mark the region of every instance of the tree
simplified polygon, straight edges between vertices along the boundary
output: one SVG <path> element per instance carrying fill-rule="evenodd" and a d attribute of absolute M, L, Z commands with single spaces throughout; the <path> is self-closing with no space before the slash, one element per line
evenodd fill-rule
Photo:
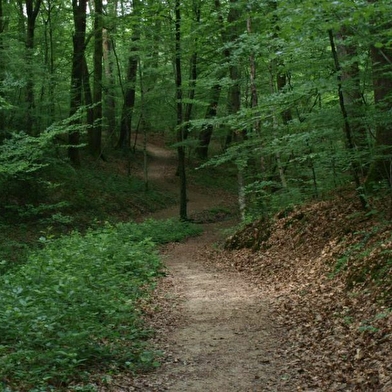
<path fill-rule="evenodd" d="M 368 2 L 374 5 L 374 10 L 373 23 L 371 31 L 375 39 L 370 46 L 370 50 L 372 65 L 372 70 L 374 94 L 374 100 L 377 118 L 375 142 L 376 146 L 376 156 L 371 168 L 368 180 L 375 181 L 386 180 L 390 188 L 392 188 L 392 127 L 390 119 L 390 114 L 392 107 L 392 51 L 389 41 L 389 33 L 392 28 L 392 24 L 384 18 L 384 12 L 389 12 L 392 8 L 382 1 L 370 0 Z M 385 22 L 380 25 L 380 21 Z"/>
<path fill-rule="evenodd" d="M 120 136 L 117 145 L 118 148 L 125 149 L 129 149 L 131 144 L 132 121 L 136 95 L 136 90 L 137 72 L 139 52 L 140 30 L 139 21 L 140 11 L 139 7 L 142 5 L 136 0 L 134 0 L 132 4 L 132 33 L 128 59 L 127 74 L 125 87 L 125 91 L 123 91 L 123 103 L 120 126 Z"/>
<path fill-rule="evenodd" d="M 196 153 L 200 159 L 207 159 L 208 155 L 208 150 L 215 125 L 210 121 L 217 117 L 217 112 L 222 89 L 222 80 L 227 73 L 226 68 L 222 66 L 217 69 L 219 70 L 212 72 L 212 74 L 215 80 L 212 81 L 212 85 L 208 94 L 206 111 L 204 117 L 206 121 L 201 127 L 198 138 L 198 145 L 196 149 Z M 218 23 L 220 35 L 220 42 L 223 46 L 226 40 L 224 30 L 224 19 L 222 14 L 221 5 L 219 0 L 214 1 L 215 12 L 217 16 L 217 19 L 214 24 Z M 225 52 L 226 58 L 229 52 Z"/>
<path fill-rule="evenodd" d="M 103 17 L 102 0 L 94 0 L 95 7 L 94 12 L 94 60 L 93 58 L 94 66 L 93 100 L 94 106 L 93 113 L 94 121 L 92 126 L 89 131 L 89 144 L 90 152 L 93 156 L 97 157 L 101 155 L 102 122 L 102 93 L 103 71 L 103 66 L 102 62 L 103 58 Z"/>
<path fill-rule="evenodd" d="M 224 52 L 228 65 L 230 82 L 231 82 L 228 93 L 227 104 L 227 111 L 229 115 L 235 115 L 241 109 L 240 68 L 233 54 L 233 46 L 238 38 L 239 34 L 237 24 L 240 18 L 240 9 L 239 7 L 240 3 L 236 0 L 230 0 L 230 6 L 227 18 L 228 24 L 224 33 L 226 45 Z M 229 146 L 233 140 L 241 131 L 237 129 L 229 129 L 227 133 L 225 145 Z M 231 45 L 232 49 L 229 49 Z"/>
<path fill-rule="evenodd" d="M 72 116 L 82 107 L 82 95 L 83 87 L 85 51 L 86 21 L 86 14 L 87 0 L 72 0 L 73 17 L 75 29 L 73 37 L 73 54 L 72 59 L 71 82 L 70 105 L 70 116 Z M 81 165 L 79 149 L 80 135 L 78 131 L 71 131 L 69 134 L 69 142 L 70 146 L 68 150 L 68 155 L 72 163 L 75 167 L 79 167 Z"/>
<path fill-rule="evenodd" d="M 109 135 L 114 135 L 116 128 L 116 111 L 115 88 L 114 66 L 113 55 L 113 43 L 108 29 L 104 28 L 103 31 L 103 53 L 105 76 L 104 94 L 105 98 L 105 116 L 104 116 L 107 120 L 107 126 Z"/>
<path fill-rule="evenodd" d="M 180 0 L 175 0 L 175 77 L 176 95 L 177 141 L 178 145 L 177 149 L 178 157 L 178 170 L 180 181 L 180 220 L 187 220 L 187 194 L 186 179 L 185 156 L 185 146 L 182 144 L 185 139 L 184 135 L 183 114 L 182 91 L 181 49 L 181 4 Z"/>
<path fill-rule="evenodd" d="M 334 59 L 335 69 L 338 74 L 337 78 L 338 80 L 338 89 L 339 103 L 344 122 L 344 130 L 346 138 L 346 143 L 348 151 L 351 152 L 354 150 L 354 145 L 351 125 L 342 89 L 342 83 L 341 68 L 334 40 L 333 32 L 330 28 L 329 32 L 329 36 L 332 54 Z M 350 161 L 353 178 L 355 183 L 359 198 L 363 208 L 366 209 L 367 207 L 367 202 L 363 195 L 361 187 L 362 186 L 361 181 L 359 175 L 359 166 L 354 156 Z"/>
<path fill-rule="evenodd" d="M 5 65 L 3 62 L 4 50 L 3 35 L 5 27 L 4 19 L 3 6 L 3 2 L 4 1 L 0 0 L 0 83 L 4 82 L 3 81 L 4 75 L 4 69 Z M 1 109 L 4 104 L 3 101 L 4 100 L 3 95 L 1 89 L 0 90 L 0 137 L 1 137 L 4 130 L 4 117 Z"/>
<path fill-rule="evenodd" d="M 26 0 L 27 27 L 26 32 L 26 64 L 32 64 L 33 60 L 34 38 L 36 21 L 40 8 L 41 4 L 41 0 Z M 36 131 L 34 128 L 34 111 L 35 107 L 34 90 L 34 76 L 31 65 L 28 69 L 29 74 L 27 79 L 26 90 L 26 100 L 27 104 L 26 117 L 26 130 L 29 135 Z"/>

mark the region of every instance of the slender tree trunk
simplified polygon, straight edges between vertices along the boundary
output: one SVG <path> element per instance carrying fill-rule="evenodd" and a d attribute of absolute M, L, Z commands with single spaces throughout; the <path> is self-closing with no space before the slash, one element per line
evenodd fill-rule
<path fill-rule="evenodd" d="M 231 64 L 229 67 L 229 75 L 231 82 L 231 86 L 229 87 L 228 98 L 228 114 L 230 115 L 238 113 L 241 107 L 241 93 L 239 81 L 240 77 L 240 71 L 238 65 Z M 234 130 L 230 129 L 227 133 L 225 144 L 225 147 L 228 147 L 231 143 L 237 139 L 237 135 L 242 134 L 242 131 L 238 130 Z"/>
<path fill-rule="evenodd" d="M 287 85 L 287 73 L 284 69 L 284 62 L 283 57 L 279 56 L 271 61 L 271 67 L 273 70 L 276 80 L 276 84 L 277 92 L 284 93 L 284 90 Z M 279 21 L 276 11 L 277 11 L 277 3 L 274 1 L 268 3 L 273 12 L 272 18 L 272 22 L 273 38 L 277 41 L 279 38 L 279 34 L 280 30 Z M 283 121 L 283 124 L 287 125 L 292 119 L 292 114 L 290 108 L 285 108 L 281 113 L 281 117 Z M 280 44 L 275 44 L 271 47 L 273 52 L 281 52 Z M 275 93 L 275 86 L 273 89 Z"/>
<path fill-rule="evenodd" d="M 5 25 L 4 21 L 3 6 L 3 0 L 0 0 L 0 84 L 3 80 L 4 79 L 4 75 L 5 67 L 3 53 L 4 55 L 4 47 L 3 36 Z M 0 110 L 0 139 L 2 135 L 1 135 L 5 128 L 5 123 L 3 110 Z M 0 100 L 2 97 L 2 93 L 0 90 Z"/>
<path fill-rule="evenodd" d="M 72 60 L 71 83 L 70 114 L 71 116 L 75 114 L 82 104 L 83 77 L 84 73 L 85 45 L 86 23 L 86 12 L 87 0 L 72 0 L 74 24 L 75 26 L 75 30 L 73 38 L 73 55 Z M 79 132 L 71 132 L 69 134 L 69 142 L 70 146 L 68 150 L 68 155 L 72 164 L 76 167 L 80 167 L 81 164 L 79 148 L 80 138 Z"/>
<path fill-rule="evenodd" d="M 105 28 L 103 31 L 103 54 L 105 74 L 106 84 L 104 91 L 106 111 L 105 112 L 105 117 L 107 121 L 108 132 L 110 136 L 115 134 L 116 126 L 116 115 L 115 92 L 114 69 L 112 47 L 113 44 L 110 36 L 107 30 Z"/>
<path fill-rule="evenodd" d="M 145 102 L 145 97 L 144 82 L 142 66 L 139 59 L 139 74 L 140 92 L 141 110 L 140 119 L 139 123 L 141 124 L 143 135 L 143 166 L 144 188 L 147 192 L 149 188 L 148 167 L 148 163 L 147 142 L 147 131 L 144 120 Z M 136 136 L 135 138 L 135 146 L 136 144 Z"/>
<path fill-rule="evenodd" d="M 239 78 L 240 80 L 240 69 L 233 58 L 231 49 L 226 48 L 224 51 L 225 56 L 228 62 L 229 72 L 229 76 L 231 83 L 229 88 L 227 109 L 229 115 L 235 114 L 240 110 L 241 104 L 241 96 Z M 227 19 L 228 25 L 228 29 L 225 33 L 225 42 L 233 44 L 239 38 L 238 27 L 234 25 L 240 19 L 240 13 L 238 7 L 238 0 L 230 0 L 230 7 Z M 239 134 L 238 130 L 229 129 L 227 134 L 225 144 L 226 147 L 230 145 L 235 138 L 237 134 Z"/>
<path fill-rule="evenodd" d="M 377 48 L 371 45 L 371 53 L 373 72 L 373 77 L 374 99 L 378 113 L 389 113 L 392 109 L 392 100 L 391 96 L 392 90 L 392 79 L 390 75 L 392 74 L 392 50 L 386 47 L 382 48 Z M 388 122 L 379 122 L 376 127 L 376 139 L 377 157 L 372 164 L 368 177 L 368 181 L 387 180 L 392 189 L 392 125 Z"/>
<path fill-rule="evenodd" d="M 197 76 L 197 71 L 198 51 L 197 53 L 198 47 L 198 41 L 197 35 L 193 43 L 194 50 L 192 54 L 190 60 L 189 77 L 188 90 L 189 88 L 188 98 L 189 102 L 185 106 L 184 120 L 187 128 L 184 137 L 187 138 L 188 121 L 190 121 L 193 107 L 193 102 L 195 95 Z M 194 9 L 195 17 L 194 21 L 197 27 L 200 23 L 201 13 L 200 4 L 196 4 Z"/>
<path fill-rule="evenodd" d="M 372 34 L 375 41 L 382 45 L 371 44 L 370 48 L 370 52 L 372 64 L 372 71 L 374 99 L 376 110 L 380 117 L 385 113 L 388 116 L 392 109 L 392 50 L 390 44 L 390 36 L 388 35 L 392 28 L 392 22 L 380 23 L 380 21 L 386 22 L 385 16 L 375 7 L 376 14 L 372 23 Z M 376 156 L 371 165 L 367 179 L 367 182 L 373 182 L 386 180 L 392 191 L 392 126 L 390 122 L 378 120 L 376 127 Z M 373 3 L 377 5 L 378 0 L 368 0 L 369 3 Z"/>
<path fill-rule="evenodd" d="M 120 136 L 117 144 L 117 148 L 124 149 L 129 149 L 131 145 L 131 135 L 133 111 L 134 110 L 136 94 L 137 69 L 138 65 L 138 57 L 140 34 L 140 29 L 135 22 L 131 39 L 130 52 L 128 62 L 127 80 L 124 93 L 124 99 L 121 118 L 120 129 Z M 133 3 L 133 18 L 139 18 L 139 4 L 135 0 Z"/>
<path fill-rule="evenodd" d="M 117 144 L 117 148 L 124 149 L 128 149 L 131 144 L 131 132 L 133 111 L 135 103 L 136 92 L 136 88 L 137 70 L 138 60 L 135 54 L 131 54 L 128 60 L 127 80 L 124 95 L 124 100 L 122 110 L 120 128 L 120 136 Z"/>
<path fill-rule="evenodd" d="M 219 69 L 217 77 L 217 81 L 210 90 L 210 95 L 209 104 L 206 110 L 205 117 L 206 121 L 216 117 L 222 87 L 220 81 L 226 74 L 226 69 Z M 196 149 L 197 156 L 201 159 L 207 159 L 208 155 L 208 150 L 212 136 L 214 127 L 212 124 L 207 122 L 201 129 L 199 136 L 199 143 Z M 226 40 L 224 32 L 224 21 L 221 10 L 221 5 L 219 0 L 214 0 L 215 7 L 218 17 L 218 23 L 219 27 L 222 32 L 222 42 Z M 229 51 L 225 51 L 225 56 L 227 59 L 229 55 Z"/>
<path fill-rule="evenodd" d="M 197 156 L 201 159 L 207 159 L 208 155 L 208 150 L 211 139 L 213 132 L 214 126 L 208 122 L 207 124 L 203 126 L 199 134 L 199 143 L 196 149 Z M 207 120 L 215 118 L 217 114 L 217 109 L 221 91 L 221 85 L 218 83 L 211 88 L 210 95 L 210 101 L 206 111 L 205 118 Z"/>
<path fill-rule="evenodd" d="M 54 82 L 54 74 L 55 70 L 54 65 L 54 50 L 53 35 L 52 12 L 54 8 L 52 1 L 48 1 L 41 4 L 45 7 L 46 17 L 44 20 L 44 29 L 45 51 L 45 66 L 47 71 L 44 76 L 42 81 L 41 96 L 41 101 L 45 98 L 45 94 L 47 94 L 47 103 L 45 106 L 48 108 L 46 122 L 46 127 L 53 123 L 54 119 L 55 111 Z"/>
<path fill-rule="evenodd" d="M 183 113 L 182 94 L 182 85 L 181 62 L 181 7 L 180 0 L 175 0 L 175 74 L 176 96 L 177 103 L 176 104 L 176 110 L 177 118 L 176 122 L 177 126 L 177 142 L 181 144 L 184 140 Z M 177 149 L 178 157 L 178 170 L 180 181 L 180 220 L 187 220 L 187 194 L 186 181 L 185 158 L 185 148 L 183 145 L 179 145 Z"/>
<path fill-rule="evenodd" d="M 87 122 L 89 130 L 93 128 L 94 123 L 94 119 L 93 100 L 93 96 L 90 84 L 90 76 L 87 62 L 85 54 L 82 60 L 82 66 L 83 70 L 82 89 L 83 94 L 82 97 L 82 101 L 87 107 Z"/>
<path fill-rule="evenodd" d="M 190 121 L 192 116 L 193 102 L 195 95 L 196 85 L 198 73 L 197 75 L 198 48 L 198 40 L 197 35 L 192 44 L 194 49 L 191 55 L 189 65 L 188 95 L 188 102 L 185 106 L 184 111 L 184 116 L 183 137 L 185 141 L 188 138 L 190 126 Z M 194 11 L 195 17 L 194 21 L 197 27 L 198 27 L 200 23 L 201 11 L 199 3 L 194 3 Z"/>
<path fill-rule="evenodd" d="M 281 156 L 278 150 L 275 154 L 275 158 L 281 183 L 283 189 L 287 189 L 287 183 L 285 175 L 283 166 L 281 160 Z M 276 61 L 272 60 L 270 63 L 270 91 L 271 95 L 276 93 L 275 80 L 279 78 L 277 78 L 278 73 L 277 72 Z M 274 111 L 271 112 L 272 120 L 272 130 L 274 137 L 278 137 L 278 130 L 279 124 L 277 116 Z"/>
<path fill-rule="evenodd" d="M 336 35 L 338 39 L 338 43 L 336 47 L 338 57 L 341 59 L 340 63 L 343 64 L 346 60 L 350 61 L 348 66 L 342 66 L 341 79 L 343 97 L 349 121 L 351 126 L 352 136 L 354 147 L 362 151 L 368 148 L 366 128 L 362 123 L 360 119 L 363 108 L 363 96 L 360 83 L 360 74 L 359 63 L 355 60 L 358 56 L 357 48 L 353 43 L 348 43 L 350 36 L 347 28 L 343 26 Z"/>
<path fill-rule="evenodd" d="M 252 110 L 258 106 L 258 99 L 256 83 L 256 66 L 255 55 L 253 51 L 249 54 L 249 72 L 251 96 L 251 106 Z M 260 134 L 260 120 L 256 119 L 253 123 L 253 128 L 252 130 L 254 134 Z M 252 35 L 252 25 L 251 16 L 249 15 L 247 19 L 247 29 L 248 35 Z"/>
<path fill-rule="evenodd" d="M 26 36 L 26 61 L 28 65 L 28 74 L 26 86 L 26 101 L 27 105 L 26 116 L 26 133 L 31 134 L 36 133 L 35 124 L 34 111 L 35 107 L 34 92 L 34 73 L 32 67 L 33 60 L 34 40 L 35 27 L 36 19 L 38 15 L 40 8 L 41 4 L 41 0 L 26 0 L 27 27 Z"/>
<path fill-rule="evenodd" d="M 228 62 L 230 85 L 228 93 L 227 109 L 228 115 L 234 115 L 239 112 L 241 106 L 240 75 L 240 68 L 233 57 L 232 50 L 227 48 L 223 51 Z M 238 8 L 239 0 L 230 0 L 230 7 L 227 19 L 228 25 L 228 30 L 225 31 L 224 42 L 233 44 L 238 39 L 239 35 L 238 28 L 235 24 L 240 19 L 240 13 Z M 243 219 L 245 219 L 246 205 L 246 201 L 244 187 L 244 172 L 247 165 L 246 158 L 241 157 L 236 160 L 237 170 L 238 198 L 240 211 Z M 237 129 L 238 130 L 229 129 L 226 136 L 225 147 L 228 147 L 239 134 L 243 134 L 243 132 Z"/>
<path fill-rule="evenodd" d="M 340 107 L 342 114 L 344 122 L 344 130 L 346 138 L 346 143 L 347 149 L 349 154 L 353 154 L 354 146 L 352 135 L 351 127 L 345 103 L 342 89 L 342 85 L 341 68 L 335 44 L 333 32 L 334 31 L 330 30 L 328 32 L 332 54 L 334 60 L 335 68 L 337 74 L 338 86 L 338 94 Z M 351 169 L 353 178 L 355 183 L 358 196 L 362 206 L 365 210 L 367 207 L 367 202 L 363 194 L 362 190 L 362 186 L 359 175 L 359 166 L 355 159 L 355 157 L 351 157 Z"/>
<path fill-rule="evenodd" d="M 102 86 L 103 68 L 102 64 L 103 50 L 103 39 L 102 0 L 94 0 L 95 9 L 94 26 L 94 81 L 93 86 L 94 120 L 93 127 L 89 129 L 89 149 L 91 154 L 95 157 L 99 157 L 101 153 L 102 123 Z"/>

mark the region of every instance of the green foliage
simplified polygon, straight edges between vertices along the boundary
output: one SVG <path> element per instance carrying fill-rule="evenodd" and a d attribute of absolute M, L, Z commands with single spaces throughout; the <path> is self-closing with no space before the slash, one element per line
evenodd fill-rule
<path fill-rule="evenodd" d="M 45 195 L 59 185 L 53 182 L 53 178 L 46 179 L 44 174 L 59 166 L 68 166 L 58 153 L 59 148 L 65 149 L 69 145 L 58 143 L 70 132 L 85 132 L 87 126 L 77 124 L 83 114 L 83 109 L 74 115 L 50 126 L 37 136 L 30 136 L 23 132 L 13 132 L 0 143 L 0 177 L 1 201 L 4 218 L 12 214 L 14 220 L 19 217 L 23 218 L 39 216 L 46 212 L 46 220 L 49 211 L 53 211 L 51 221 L 67 221 L 69 217 L 62 215 L 60 210 L 68 204 L 64 201 L 56 201 L 52 203 L 45 203 Z"/>
<path fill-rule="evenodd" d="M 5 139 L 0 146 L 0 182 L 10 178 L 29 178 L 30 175 L 49 165 L 53 160 L 54 147 L 57 139 L 71 132 L 85 132 L 87 126 L 74 123 L 82 118 L 83 111 L 82 109 L 74 115 L 62 121 L 53 124 L 37 136 L 30 136 L 23 132 L 15 132 L 11 133 L 10 137 Z M 65 144 L 60 147 L 69 147 Z"/>
<path fill-rule="evenodd" d="M 156 355 L 150 352 L 144 341 L 149 336 L 140 319 L 139 300 L 148 293 L 154 281 L 164 271 L 154 245 L 180 239 L 199 232 L 199 228 L 173 220 L 156 222 L 151 219 L 141 224 L 131 223 L 114 226 L 106 225 L 99 229 L 88 231 L 85 235 L 75 232 L 68 236 L 54 240 L 41 237 L 42 249 L 31 253 L 25 265 L 2 276 L 0 280 L 0 334 L 1 338 L 0 355 L 0 378 L 13 390 L 24 391 L 66 386 L 70 381 L 83 380 L 93 370 L 114 370 L 125 368 L 131 371 L 155 365 Z"/>
<path fill-rule="evenodd" d="M 146 192 L 143 181 L 135 177 L 122 174 L 118 174 L 104 168 L 100 170 L 93 166 L 86 165 L 77 171 L 65 167 L 62 172 L 58 171 L 48 175 L 56 178 L 63 185 L 52 195 L 68 203 L 70 208 L 63 210 L 63 214 L 74 216 L 74 222 L 84 225 L 96 220 L 108 220 L 112 222 L 133 218 L 138 214 L 143 214 L 149 211 L 165 207 L 173 203 L 173 195 L 161 193 L 152 186 Z"/>
<path fill-rule="evenodd" d="M 181 240 L 187 237 L 197 235 L 203 231 L 200 227 L 188 222 L 179 221 L 175 219 L 161 220 L 157 220 L 149 219 L 137 225 L 138 230 L 140 230 L 139 234 L 140 238 L 150 237 L 155 243 L 162 244 L 170 242 L 176 242 Z"/>
<path fill-rule="evenodd" d="M 229 163 L 221 166 L 222 167 L 207 167 L 207 165 L 203 165 L 195 170 L 189 172 L 189 177 L 192 182 L 200 186 L 204 186 L 210 188 L 218 188 L 223 189 L 227 191 L 235 193 L 237 190 L 237 175 L 235 166 Z"/>

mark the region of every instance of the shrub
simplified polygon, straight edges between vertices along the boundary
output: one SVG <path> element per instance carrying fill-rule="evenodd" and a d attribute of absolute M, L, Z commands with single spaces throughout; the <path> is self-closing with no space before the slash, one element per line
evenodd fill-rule
<path fill-rule="evenodd" d="M 27 263 L 18 269 L 11 271 L 0 278 L 0 334 L 1 338 L 0 353 L 0 378 L 13 390 L 24 391 L 46 385 L 59 388 L 73 381 L 82 379 L 94 370 L 119 369 L 126 367 L 132 371 L 153 364 L 154 360 L 144 341 L 148 334 L 141 322 L 138 300 L 149 292 L 155 278 L 162 273 L 162 265 L 157 254 L 153 240 L 160 243 L 180 239 L 194 231 L 190 225 L 173 221 L 159 222 L 149 221 L 139 225 L 134 223 L 122 224 L 115 227 L 107 225 L 97 230 L 90 230 L 83 236 L 77 232 L 56 240 L 41 239 L 43 246 L 41 250 L 30 253 Z"/>

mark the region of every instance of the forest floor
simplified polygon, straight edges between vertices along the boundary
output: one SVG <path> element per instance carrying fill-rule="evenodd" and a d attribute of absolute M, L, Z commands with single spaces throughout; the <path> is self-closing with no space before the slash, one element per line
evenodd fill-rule
<path fill-rule="evenodd" d="M 192 392 L 309 391 L 392 391 L 392 318 L 390 310 L 376 302 L 372 296 L 348 293 L 341 279 L 333 280 L 327 277 L 331 267 L 329 258 L 334 252 L 335 238 L 344 235 L 330 226 L 341 212 L 324 203 L 280 220 L 269 240 L 268 250 L 252 249 L 224 250 L 222 244 L 229 231 L 236 223 L 236 198 L 225 192 L 208 189 L 190 184 L 188 190 L 188 209 L 190 217 L 203 224 L 203 234 L 180 243 L 171 244 L 161 249 L 168 275 L 160 280 L 153 301 L 145 305 L 146 321 L 156 330 L 153 345 L 162 352 L 161 365 L 156 371 L 134 377 L 123 375 L 113 377 L 109 385 L 101 387 L 100 391 Z M 159 145 L 149 144 L 149 177 L 151 182 L 172 191 L 178 189 L 175 155 Z M 156 219 L 175 217 L 179 215 L 178 205 L 150 215 Z M 245 234 L 256 239 L 264 228 L 261 223 L 251 227 L 251 232 Z M 325 226 L 321 231 L 316 226 L 325 218 Z M 309 221 L 311 216 L 316 217 L 313 228 Z M 327 217 L 316 216 L 328 210 Z M 338 221 L 339 230 L 349 229 L 341 226 Z M 295 225 L 301 221 L 300 229 Z M 347 225 L 359 223 L 350 221 Z"/>

